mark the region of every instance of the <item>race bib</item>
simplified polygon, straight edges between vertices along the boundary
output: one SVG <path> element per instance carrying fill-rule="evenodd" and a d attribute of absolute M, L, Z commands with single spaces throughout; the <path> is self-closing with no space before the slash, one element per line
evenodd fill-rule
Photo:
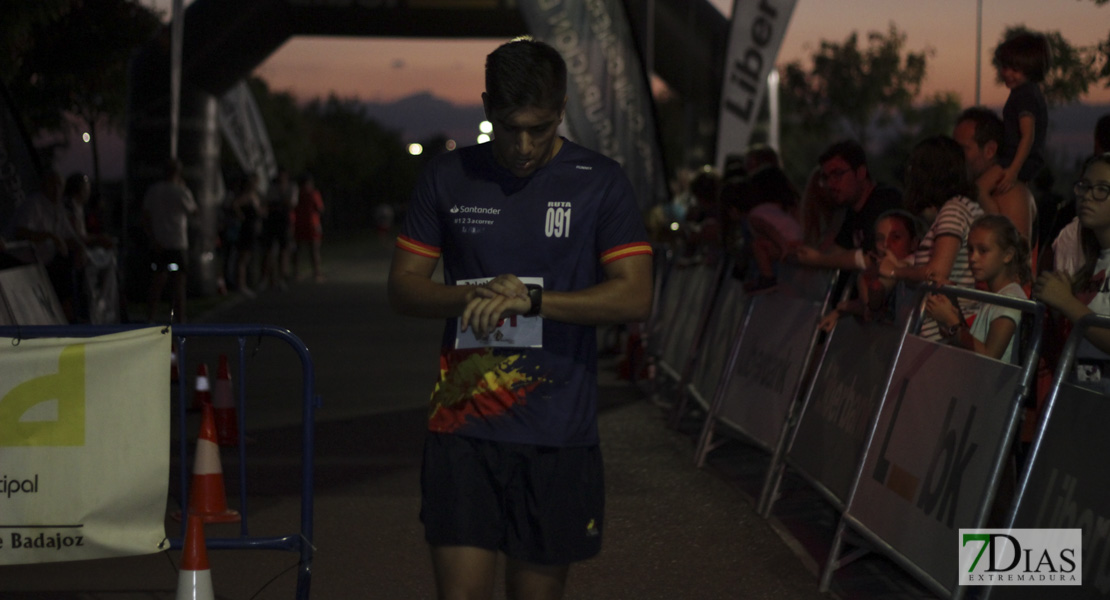
<path fill-rule="evenodd" d="M 526 317 L 519 315 L 502 319 L 496 328 L 487 335 L 480 338 L 474 335 L 473 328 L 468 328 L 465 332 L 461 328 L 461 319 L 458 320 L 455 343 L 455 349 L 486 348 L 542 348 L 543 319 L 539 316 Z M 457 285 L 481 285 L 494 278 L 486 278 L 459 280 Z M 522 283 L 543 286 L 543 279 L 539 277 L 519 277 Z"/>

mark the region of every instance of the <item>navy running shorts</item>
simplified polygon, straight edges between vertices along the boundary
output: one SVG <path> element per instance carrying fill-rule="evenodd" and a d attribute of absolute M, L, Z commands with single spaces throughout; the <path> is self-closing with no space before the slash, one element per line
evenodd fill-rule
<path fill-rule="evenodd" d="M 598 446 L 560 448 L 498 442 L 449 434 L 429 433 L 425 443 L 422 476 L 422 503 L 420 515 L 427 542 L 433 546 L 469 546 L 504 552 L 508 557 L 539 565 L 563 565 L 597 556 L 600 550 L 603 526 L 604 486 L 601 452 Z"/>

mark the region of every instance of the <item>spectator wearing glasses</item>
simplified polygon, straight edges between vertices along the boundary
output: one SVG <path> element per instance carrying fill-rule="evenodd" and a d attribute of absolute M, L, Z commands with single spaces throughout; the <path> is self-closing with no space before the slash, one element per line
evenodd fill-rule
<path fill-rule="evenodd" d="M 873 251 L 875 242 L 874 233 L 876 221 L 885 212 L 904 208 L 901 193 L 894 188 L 875 182 L 867 166 L 865 153 L 861 145 L 855 141 L 847 140 L 830 145 L 819 157 L 820 171 L 819 180 L 831 202 L 846 209 L 843 222 L 835 237 L 835 245 L 829 251 L 823 252 L 811 246 L 800 246 L 794 254 L 800 264 L 814 267 L 849 270 L 855 269 L 862 270 L 868 267 L 868 256 Z"/>
<path fill-rule="evenodd" d="M 1110 201 L 1110 152 L 1092 156 L 1085 164 L 1082 176 L 1074 185 L 1073 189 L 1077 199 L 1081 246 L 1084 259 L 1078 271 L 1073 274 L 1066 271 L 1054 271 L 1041 273 L 1034 286 L 1034 296 L 1072 323 L 1088 314 L 1110 315 L 1110 280 L 1107 275 L 1110 270 Z M 1080 384 L 1104 393 L 1110 393 L 1110 335 L 1108 330 L 1093 328 L 1088 330 L 1077 352 L 1077 379 Z"/>

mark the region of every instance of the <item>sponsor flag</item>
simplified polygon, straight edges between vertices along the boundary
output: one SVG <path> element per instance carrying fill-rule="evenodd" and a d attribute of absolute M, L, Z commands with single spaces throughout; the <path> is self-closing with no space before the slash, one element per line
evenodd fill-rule
<path fill-rule="evenodd" d="M 240 165 L 246 172 L 258 174 L 265 187 L 277 171 L 277 166 L 268 132 L 256 102 L 245 79 L 241 81 L 219 98 L 218 114 L 219 125 L 224 137 Z"/>
<path fill-rule="evenodd" d="M 735 0 L 733 8 L 722 86 L 716 158 L 717 167 L 722 169 L 728 154 L 741 154 L 746 151 L 758 115 L 768 76 L 774 64 L 795 5 L 796 0 Z"/>
<path fill-rule="evenodd" d="M 575 142 L 599 152 L 619 162 L 632 183 L 642 210 L 666 201 L 667 195 L 666 177 L 659 145 L 650 88 L 623 4 L 618 0 L 547 0 L 543 2 L 522 2 L 519 7 L 533 36 L 557 48 L 566 61 L 568 69 L 568 100 L 565 120 L 570 136 Z"/>

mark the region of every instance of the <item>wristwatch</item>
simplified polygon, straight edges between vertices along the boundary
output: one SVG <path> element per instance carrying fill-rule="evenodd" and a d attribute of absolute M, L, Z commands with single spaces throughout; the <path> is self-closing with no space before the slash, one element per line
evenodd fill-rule
<path fill-rule="evenodd" d="M 524 316 L 530 317 L 539 315 L 542 307 L 542 286 L 535 284 L 526 284 L 528 295 L 531 305 L 529 309 Z"/>
<path fill-rule="evenodd" d="M 950 326 L 942 326 L 939 328 L 941 334 L 945 337 L 952 337 L 956 335 L 963 324 L 961 323 L 957 323 Z"/>

